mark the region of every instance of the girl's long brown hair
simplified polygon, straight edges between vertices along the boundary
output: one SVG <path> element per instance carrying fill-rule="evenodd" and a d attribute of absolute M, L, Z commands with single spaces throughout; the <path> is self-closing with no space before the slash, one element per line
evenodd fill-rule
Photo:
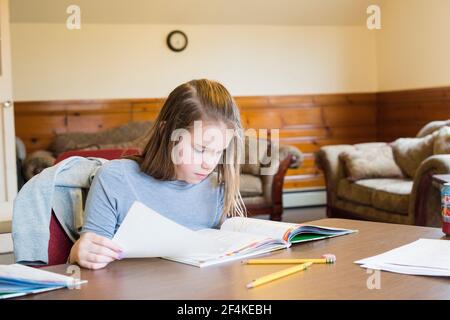
<path fill-rule="evenodd" d="M 147 137 L 148 141 L 141 156 L 130 157 L 139 162 L 141 171 L 159 180 L 175 180 L 175 166 L 171 158 L 172 150 L 177 142 L 171 139 L 172 132 L 177 129 L 191 129 L 195 121 L 199 120 L 211 122 L 222 122 L 235 133 L 230 143 L 223 153 L 222 158 L 216 168 L 218 185 L 224 185 L 224 203 L 222 215 L 222 220 L 229 216 L 242 216 L 247 213 L 239 191 L 240 179 L 240 172 L 239 161 L 241 156 L 243 144 L 243 137 L 239 111 L 233 98 L 224 86 L 217 82 L 205 79 L 190 81 L 179 86 L 172 91 L 167 98 L 155 122 L 149 131 Z"/>

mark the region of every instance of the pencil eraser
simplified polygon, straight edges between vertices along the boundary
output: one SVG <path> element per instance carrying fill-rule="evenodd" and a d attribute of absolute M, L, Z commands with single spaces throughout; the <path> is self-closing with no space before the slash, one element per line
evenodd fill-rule
<path fill-rule="evenodd" d="M 324 254 L 322 257 L 327 260 L 328 263 L 335 263 L 336 261 L 336 256 L 333 254 Z"/>

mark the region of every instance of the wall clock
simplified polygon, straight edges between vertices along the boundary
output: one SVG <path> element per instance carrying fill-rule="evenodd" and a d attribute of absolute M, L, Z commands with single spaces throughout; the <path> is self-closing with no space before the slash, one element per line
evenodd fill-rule
<path fill-rule="evenodd" d="M 188 43 L 188 39 L 185 33 L 179 30 L 175 30 L 171 32 L 170 32 L 167 37 L 167 44 L 169 48 L 173 51 L 178 52 L 182 51 L 186 48 Z"/>

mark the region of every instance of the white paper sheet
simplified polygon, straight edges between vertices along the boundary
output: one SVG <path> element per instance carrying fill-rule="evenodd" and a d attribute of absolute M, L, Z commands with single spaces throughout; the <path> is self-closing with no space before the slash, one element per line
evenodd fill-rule
<path fill-rule="evenodd" d="M 28 280 L 51 284 L 53 283 L 67 285 L 67 286 L 80 284 L 88 281 L 81 281 L 75 278 L 44 270 L 23 265 L 19 264 L 12 264 L 10 265 L 0 265 L 0 277 L 8 278 L 11 279 Z"/>
<path fill-rule="evenodd" d="M 450 276 L 450 271 L 446 270 L 437 269 L 420 267 L 408 266 L 404 266 L 386 263 L 384 264 L 378 264 L 373 263 L 361 265 L 361 267 L 369 269 L 377 270 L 381 270 L 391 272 L 412 275 L 437 276 Z"/>
<path fill-rule="evenodd" d="M 450 241 L 445 240 L 427 239 L 419 239 L 419 240 L 384 253 L 379 255 L 356 261 L 355 262 L 365 268 L 376 269 L 399 273 L 420 275 L 437 276 L 450 276 Z"/>
<path fill-rule="evenodd" d="M 223 244 L 201 235 L 159 214 L 150 208 L 137 201 L 130 208 L 128 213 L 112 240 L 124 249 L 124 258 L 153 257 L 176 256 L 189 256 L 199 254 L 211 254 L 224 251 Z"/>

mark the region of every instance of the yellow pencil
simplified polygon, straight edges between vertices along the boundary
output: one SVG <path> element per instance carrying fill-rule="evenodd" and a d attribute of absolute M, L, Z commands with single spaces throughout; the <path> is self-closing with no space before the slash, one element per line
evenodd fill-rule
<path fill-rule="evenodd" d="M 312 262 L 308 262 L 299 265 L 282 270 L 256 279 L 251 282 L 247 284 L 247 288 L 252 288 L 278 279 L 295 273 L 301 271 L 305 270 L 310 267 L 313 263 Z"/>
<path fill-rule="evenodd" d="M 300 264 L 310 262 L 316 264 L 321 264 L 334 263 L 334 261 L 332 261 L 325 259 L 252 259 L 245 261 L 245 264 L 252 265 L 258 265 L 279 264 Z"/>
<path fill-rule="evenodd" d="M 311 262 L 315 264 L 330 264 L 335 263 L 336 259 L 336 257 L 332 254 L 325 254 L 327 255 L 323 255 L 323 258 L 313 259 L 250 259 L 246 261 L 244 261 L 245 264 L 254 265 L 280 264 L 299 264 L 304 263 Z"/>

